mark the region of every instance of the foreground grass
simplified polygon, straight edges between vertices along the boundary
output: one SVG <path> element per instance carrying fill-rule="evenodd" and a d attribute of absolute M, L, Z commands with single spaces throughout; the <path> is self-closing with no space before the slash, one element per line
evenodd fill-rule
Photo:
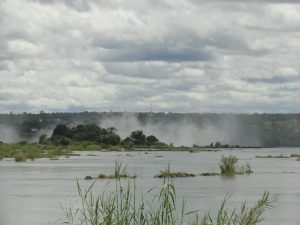
<path fill-rule="evenodd" d="M 95 195 L 92 193 L 94 182 L 87 190 L 83 191 L 77 181 L 78 192 L 81 200 L 81 205 L 79 208 L 65 207 L 63 209 L 65 216 L 64 224 L 75 225 L 183 225 L 181 224 L 190 225 L 255 225 L 262 221 L 264 212 L 268 209 L 272 207 L 272 201 L 270 198 L 269 193 L 265 192 L 259 200 L 253 206 L 249 206 L 245 203 L 241 205 L 240 210 L 230 210 L 225 207 L 229 198 L 225 198 L 221 204 L 216 217 L 212 217 L 210 213 L 206 213 L 201 219 L 197 214 L 198 211 L 186 211 L 186 201 L 178 206 L 178 201 L 176 195 L 176 190 L 174 185 L 169 179 L 163 184 L 158 194 L 153 194 L 153 189 L 142 195 L 141 197 L 136 195 L 136 185 L 131 186 L 129 182 L 127 186 L 122 186 L 119 179 L 117 179 L 114 191 L 107 193 L 103 193 L 100 195 Z M 151 199 L 146 201 L 143 199 Z"/>

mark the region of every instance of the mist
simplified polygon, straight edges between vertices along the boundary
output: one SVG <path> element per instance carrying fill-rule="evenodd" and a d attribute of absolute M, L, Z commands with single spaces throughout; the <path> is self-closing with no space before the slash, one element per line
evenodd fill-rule
<path fill-rule="evenodd" d="M 117 133 L 123 138 L 128 137 L 133 130 L 143 130 L 146 135 L 154 135 L 161 141 L 168 144 L 172 143 L 176 146 L 184 146 L 201 145 L 199 146 L 209 145 L 210 143 L 219 141 L 223 144 L 246 146 L 260 146 L 261 144 L 257 133 L 246 133 L 242 123 L 237 118 L 223 119 L 216 121 L 212 121 L 208 120 L 200 125 L 192 121 L 188 118 L 184 118 L 176 121 L 165 121 L 155 122 L 151 120 L 151 118 L 142 123 L 138 119 L 136 114 L 130 113 L 124 113 L 119 117 L 104 118 L 99 122 L 99 126 L 106 128 L 109 127 L 114 127 L 117 129 Z"/>
<path fill-rule="evenodd" d="M 18 132 L 13 126 L 8 125 L 4 124 L 0 124 L 0 141 L 6 143 L 14 143 L 19 141 L 20 140 Z"/>
<path fill-rule="evenodd" d="M 53 130 L 57 124 L 51 126 L 50 127 L 41 129 L 36 132 L 28 141 L 31 143 L 38 143 L 41 135 L 47 135 L 47 137 L 51 137 L 51 136 L 53 132 Z"/>
<path fill-rule="evenodd" d="M 18 129 L 12 125 L 4 124 L 0 124 L 0 141 L 7 143 L 17 142 L 24 139 L 32 143 L 38 142 L 40 135 L 45 134 L 50 137 L 55 126 L 59 123 L 65 123 L 70 127 L 74 127 L 80 124 L 95 123 L 101 127 L 106 128 L 111 127 L 115 127 L 122 139 L 128 137 L 132 131 L 139 130 L 143 130 L 146 136 L 155 135 L 160 141 L 168 144 L 172 143 L 176 146 L 189 146 L 196 145 L 203 146 L 211 144 L 213 142 L 220 142 L 224 144 L 246 146 L 263 146 L 262 129 L 258 129 L 255 125 L 249 123 L 247 117 L 240 116 L 236 114 L 209 114 L 205 115 L 193 114 L 143 113 L 134 113 L 124 112 L 122 113 L 105 113 L 86 115 L 78 115 L 69 118 L 65 121 L 59 120 L 55 116 L 53 123 L 49 123 L 45 126 L 33 132 L 31 137 L 24 138 L 21 134 L 21 127 Z"/>

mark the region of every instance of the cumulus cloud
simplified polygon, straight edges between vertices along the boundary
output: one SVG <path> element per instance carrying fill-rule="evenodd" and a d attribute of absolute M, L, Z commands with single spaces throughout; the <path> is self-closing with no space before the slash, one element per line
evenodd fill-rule
<path fill-rule="evenodd" d="M 268 0 L 263 1 L 187 0 L 120 1 L 84 0 L 2 0 L 0 4 L 0 112 L 47 111 L 107 110 L 124 111 L 148 111 L 152 103 L 154 111 L 200 112 L 295 112 L 299 111 L 300 66 L 298 62 L 300 41 L 300 5 L 298 1 Z"/>

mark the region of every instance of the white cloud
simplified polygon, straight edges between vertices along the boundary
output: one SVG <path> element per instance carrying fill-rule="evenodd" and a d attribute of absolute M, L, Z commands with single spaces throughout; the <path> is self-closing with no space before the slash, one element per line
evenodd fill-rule
<path fill-rule="evenodd" d="M 300 56 L 300 5 L 295 1 L 272 0 L 264 1 L 216 1 L 202 0 L 144 1 L 136 0 L 132 1 L 50 0 L 3 0 L 0 4 L 0 111 L 37 111 L 108 110 L 148 111 L 152 102 L 155 111 L 204 112 L 295 112 L 300 110 L 300 106 L 295 104 L 299 95 L 300 79 L 299 75 L 300 67 L 298 60 Z"/>

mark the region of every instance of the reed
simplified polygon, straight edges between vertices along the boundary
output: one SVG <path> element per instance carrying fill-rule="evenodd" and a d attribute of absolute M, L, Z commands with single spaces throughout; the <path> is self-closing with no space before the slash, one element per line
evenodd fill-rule
<path fill-rule="evenodd" d="M 82 190 L 77 180 L 78 193 L 81 200 L 81 204 L 79 208 L 65 207 L 63 209 L 65 216 L 64 224 L 75 225 L 226 225 L 255 225 L 262 221 L 264 213 L 266 210 L 272 207 L 272 201 L 268 192 L 265 192 L 259 200 L 253 206 L 249 206 L 245 203 L 241 205 L 240 210 L 229 210 L 225 207 L 229 197 L 225 197 L 218 211 L 217 216 L 212 217 L 210 213 L 206 213 L 201 219 L 196 211 L 187 211 L 185 201 L 178 205 L 175 184 L 169 179 L 165 179 L 158 194 L 154 194 L 152 198 L 147 196 L 155 190 L 152 189 L 141 196 L 137 196 L 136 191 L 136 186 L 135 179 L 132 186 L 128 181 L 128 185 L 122 185 L 119 178 L 117 178 L 115 188 L 111 193 L 103 193 L 99 195 L 94 195 L 92 190 L 96 181 L 86 190 Z M 151 199 L 146 202 L 145 199 Z"/>
<path fill-rule="evenodd" d="M 99 174 L 97 178 L 100 179 L 112 179 L 129 178 L 136 178 L 136 175 L 132 176 L 127 173 L 127 168 L 126 166 L 122 166 L 122 162 L 117 160 L 118 161 L 115 161 L 114 173 L 110 175 L 103 174 Z"/>
<path fill-rule="evenodd" d="M 219 166 L 220 167 L 221 175 L 226 176 L 233 176 L 236 174 L 249 174 L 253 173 L 249 164 L 244 165 L 246 166 L 239 167 L 236 165 L 239 159 L 234 156 L 230 155 L 228 156 L 222 156 Z"/>

